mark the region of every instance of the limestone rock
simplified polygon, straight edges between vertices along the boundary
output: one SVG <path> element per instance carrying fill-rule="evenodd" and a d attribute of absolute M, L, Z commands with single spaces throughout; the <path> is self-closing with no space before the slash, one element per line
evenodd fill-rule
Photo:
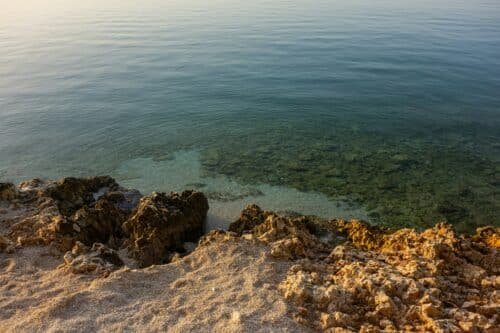
<path fill-rule="evenodd" d="M 255 205 L 249 205 L 242 211 L 240 216 L 238 220 L 230 224 L 228 230 L 236 233 L 240 235 L 244 232 L 252 230 L 256 226 L 264 222 L 265 218 L 267 217 L 268 213 L 264 212 L 259 206 Z"/>
<path fill-rule="evenodd" d="M 117 238 L 122 236 L 121 226 L 127 216 L 119 209 L 106 199 L 102 198 L 97 201 L 93 207 L 84 206 L 75 212 L 71 219 L 73 221 L 71 233 L 75 235 L 75 238 L 87 245 L 91 245 L 95 242 L 107 243 L 112 237 Z"/>
<path fill-rule="evenodd" d="M 208 209 L 208 202 L 206 198 L 201 192 L 185 191 L 180 194 L 172 193 L 168 195 L 164 193 L 155 193 L 142 198 L 138 206 L 127 221 L 122 225 L 128 239 L 125 244 L 134 257 L 138 260 L 142 267 L 154 264 L 159 264 L 166 261 L 169 251 L 175 251 L 182 248 L 183 243 L 187 241 L 198 241 L 203 231 L 203 225 Z"/>
<path fill-rule="evenodd" d="M 46 195 L 56 200 L 57 205 L 61 213 L 67 217 L 83 206 L 89 204 L 98 199 L 98 196 L 103 194 L 108 191 L 117 190 L 119 186 L 114 179 L 108 176 L 98 176 L 100 177 L 82 178 L 75 178 L 71 177 L 65 178 L 48 187 L 45 191 Z"/>
<path fill-rule="evenodd" d="M 269 254 L 280 259 L 296 261 L 279 287 L 285 298 L 297 307 L 298 311 L 294 316 L 296 321 L 317 330 L 329 332 L 342 331 L 379 332 L 413 331 L 438 332 L 475 331 L 490 331 L 499 324 L 498 306 L 499 302 L 498 289 L 500 285 L 499 269 L 500 265 L 496 240 L 499 234 L 496 228 L 479 229 L 475 236 L 457 235 L 449 224 L 439 224 L 423 232 L 407 229 L 392 231 L 379 228 L 357 220 L 348 221 L 332 220 L 329 225 L 347 237 L 347 242 L 337 246 L 322 242 L 310 232 L 306 219 L 286 217 L 269 213 L 264 221 L 253 227 L 252 235 L 261 241 L 269 244 Z M 330 255 L 324 256 L 325 251 L 330 251 Z M 250 221 L 253 216 L 245 216 Z"/>

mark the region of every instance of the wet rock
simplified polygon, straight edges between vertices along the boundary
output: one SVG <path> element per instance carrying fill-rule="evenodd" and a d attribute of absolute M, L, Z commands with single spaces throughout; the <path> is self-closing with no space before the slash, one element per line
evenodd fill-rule
<path fill-rule="evenodd" d="M 138 206 L 127 221 L 122 226 L 128 238 L 124 244 L 142 267 L 165 262 L 169 251 L 175 251 L 182 248 L 183 242 L 196 242 L 202 234 L 204 221 L 208 210 L 208 201 L 201 192 L 185 191 L 180 194 L 176 193 L 167 194 L 163 193 L 155 193 L 142 198 Z"/>
<path fill-rule="evenodd" d="M 187 188 L 191 188 L 198 189 L 204 188 L 208 185 L 204 183 L 194 182 L 196 183 L 189 183 L 185 185 Z"/>
<path fill-rule="evenodd" d="M 65 263 L 62 267 L 68 271 L 75 274 L 90 274 L 90 273 L 102 275 L 106 275 L 124 265 L 123 262 L 120 258 L 117 252 L 99 243 L 95 243 L 91 248 L 79 242 L 77 242 L 71 251 L 67 252 L 64 256 Z"/>
<path fill-rule="evenodd" d="M 224 202 L 228 202 L 240 200 L 249 197 L 255 197 L 264 195 L 263 192 L 256 188 L 245 188 L 240 193 L 226 192 L 220 192 L 210 191 L 206 192 L 206 195 L 209 199 Z"/>

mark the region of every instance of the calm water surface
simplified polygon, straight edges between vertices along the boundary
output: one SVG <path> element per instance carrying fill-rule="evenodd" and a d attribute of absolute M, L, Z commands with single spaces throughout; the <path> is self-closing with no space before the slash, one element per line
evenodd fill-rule
<path fill-rule="evenodd" d="M 378 1 L 356 0 L 281 1 L 152 1 L 147 3 L 127 1 L 88 1 L 80 3 L 51 0 L 1 1 L 0 26 L 0 179 L 15 181 L 33 177 L 54 178 L 70 175 L 110 174 L 122 183 L 146 191 L 197 188 L 209 194 L 214 216 L 230 220 L 245 203 L 258 202 L 266 208 L 329 216 L 358 217 L 392 225 L 426 226 L 444 219 L 465 230 L 480 224 L 500 224 L 500 5 L 497 0 Z"/>

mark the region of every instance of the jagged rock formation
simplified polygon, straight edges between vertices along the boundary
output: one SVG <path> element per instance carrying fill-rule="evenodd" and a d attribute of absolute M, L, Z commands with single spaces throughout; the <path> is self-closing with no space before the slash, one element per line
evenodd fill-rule
<path fill-rule="evenodd" d="M 340 220 L 330 220 L 330 230 L 336 230 L 348 239 L 346 243 L 334 247 L 320 241 L 301 219 L 294 219 L 268 214 L 266 220 L 253 228 L 251 234 L 270 245 L 270 255 L 294 261 L 287 278 L 279 285 L 284 297 L 294 303 L 299 310 L 294 317 L 298 322 L 319 330 L 335 332 L 344 330 L 365 332 L 396 331 L 466 332 L 479 331 L 495 332 L 499 324 L 500 297 L 498 293 L 500 285 L 500 258 L 498 254 L 498 240 L 500 230 L 492 228 L 482 229 L 473 237 L 456 235 L 450 225 L 440 224 L 421 233 L 411 229 L 404 229 L 393 232 L 368 225 L 356 220 L 348 222 Z M 263 215 L 255 207 L 245 211 L 242 217 L 247 220 L 253 218 L 247 214 L 253 211 L 257 220 Z"/>
<path fill-rule="evenodd" d="M 70 215 L 80 208 L 90 204 L 95 201 L 98 196 L 110 191 L 114 191 L 119 189 L 119 186 L 114 179 L 108 176 L 100 176 L 102 177 L 82 178 L 75 178 L 71 177 L 65 178 L 48 187 L 44 190 L 44 194 L 56 200 L 59 211 L 64 215 Z"/>
<path fill-rule="evenodd" d="M 155 193 L 141 198 L 140 193 L 122 188 L 111 177 L 97 177 L 90 179 L 71 178 L 56 182 L 36 180 L 22 183 L 17 187 L 3 182 L 0 186 L 0 269 L 0 310 L 0 330 L 9 326 L 1 320 L 16 320 L 15 304 L 27 312 L 32 305 L 23 303 L 29 296 L 16 301 L 12 285 L 31 278 L 33 267 L 30 249 L 43 248 L 59 266 L 56 278 L 48 272 L 49 285 L 55 285 L 62 276 L 71 276 L 68 286 L 105 277 L 117 285 L 98 297 L 102 301 L 87 305 L 83 302 L 71 303 L 71 314 L 81 310 L 91 317 L 93 304 L 101 306 L 99 313 L 106 312 L 108 298 L 114 299 L 120 311 L 129 311 L 126 316 L 136 315 L 136 308 L 148 308 L 132 321 L 138 322 L 151 316 L 150 306 L 159 311 L 158 316 L 149 323 L 156 323 L 171 315 L 178 306 L 182 318 L 190 314 L 181 306 L 187 301 L 182 293 L 189 295 L 192 283 L 205 301 L 212 302 L 222 291 L 215 291 L 218 283 L 234 286 L 224 298 L 231 310 L 230 317 L 225 314 L 218 317 L 220 322 L 251 330 L 259 328 L 247 323 L 240 311 L 233 311 L 234 306 L 243 301 L 264 319 L 266 312 L 277 310 L 271 305 L 280 302 L 279 312 L 289 331 L 360 332 L 497 332 L 500 325 L 500 229 L 491 227 L 480 228 L 474 235 L 458 235 L 449 224 L 439 224 L 420 233 L 412 229 L 389 230 L 369 225 L 361 221 L 326 220 L 295 214 L 286 216 L 265 211 L 254 205 L 247 207 L 227 231 L 211 231 L 202 236 L 208 205 L 206 197 L 200 192 L 186 191 L 180 194 Z M 130 279 L 135 279 L 134 286 L 141 289 L 142 279 L 152 275 L 170 283 L 169 288 L 157 287 L 156 292 L 166 292 L 167 298 L 147 293 L 151 285 L 135 294 L 136 306 L 127 310 L 127 303 L 120 294 Z M 49 313 L 34 311 L 31 316 L 60 320 L 58 306 L 49 305 Z M 196 300 L 197 316 L 209 317 L 222 303 L 216 302 L 204 310 Z M 80 293 L 75 292 L 84 300 L 105 285 L 97 282 Z M 24 275 L 16 275 L 15 257 L 19 254 L 26 263 Z M 173 294 L 179 296 L 178 303 L 165 312 L 160 312 Z M 73 299 L 56 287 L 49 295 L 60 293 L 67 303 Z M 163 263 L 172 263 L 145 269 L 129 269 Z M 254 293 L 258 293 L 259 304 L 250 302 Z M 214 275 L 226 276 L 232 280 L 214 279 Z M 204 289 L 206 280 L 218 282 Z M 259 321 L 272 326 L 275 319 Z M 197 274 L 203 265 L 204 273 L 200 279 Z M 245 284 L 248 295 L 239 288 Z M 239 264 L 240 257 L 246 264 L 246 268 Z M 256 273 L 266 278 L 255 279 Z M 179 278 L 172 283 L 171 276 Z M 168 323 L 178 320 L 175 316 Z"/>
<path fill-rule="evenodd" d="M 250 231 L 256 226 L 262 223 L 265 219 L 269 213 L 262 210 L 259 206 L 255 205 L 250 205 L 245 208 L 242 212 L 238 220 L 230 224 L 228 228 L 229 231 L 234 232 L 240 235 L 245 231 Z"/>
<path fill-rule="evenodd" d="M 88 178 L 65 178 L 56 182 L 44 181 L 37 179 L 21 183 L 19 188 L 7 183 L 2 183 L 0 187 L 1 200 L 11 207 L 16 216 L 4 222 L 7 231 L 0 241 L 0 248 L 5 249 L 12 243 L 22 246 L 33 245 L 50 245 L 64 252 L 69 250 L 68 258 L 73 258 L 71 262 L 89 262 L 91 256 L 74 258 L 76 245 L 81 243 L 80 250 L 90 246 L 93 252 L 99 248 L 95 244 L 105 245 L 111 249 L 120 249 L 124 244 L 138 261 L 139 265 L 144 267 L 157 263 L 163 263 L 173 254 L 168 251 L 176 251 L 187 252 L 183 246 L 184 242 L 196 242 L 203 232 L 203 225 L 208 209 L 207 199 L 200 192 L 188 191 L 178 194 L 155 193 L 141 199 L 141 195 L 138 191 L 125 189 L 117 184 L 110 176 Z M 75 268 L 75 264 L 71 264 L 72 272 L 88 270 Z"/>
<path fill-rule="evenodd" d="M 128 249 L 138 261 L 142 267 L 165 262 L 169 251 L 183 250 L 183 243 L 197 241 L 203 233 L 203 225 L 208 209 L 208 202 L 205 196 L 199 192 L 186 191 L 180 194 L 174 193 L 168 195 L 161 193 L 156 193 L 142 198 L 137 208 L 123 225 L 124 230 L 128 237 L 125 244 Z"/>

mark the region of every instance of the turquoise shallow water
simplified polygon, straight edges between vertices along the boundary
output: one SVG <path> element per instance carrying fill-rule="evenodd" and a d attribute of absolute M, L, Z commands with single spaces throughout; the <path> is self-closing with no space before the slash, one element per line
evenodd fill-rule
<path fill-rule="evenodd" d="M 77 4 L 53 0 L 20 1 L 3 4 L 0 25 L 0 179 L 16 181 L 34 177 L 53 178 L 69 175 L 110 174 L 122 182 L 143 190 L 177 190 L 195 185 L 212 193 L 213 214 L 230 218 L 238 205 L 260 200 L 269 208 L 348 217 L 356 216 L 391 225 L 427 226 L 443 218 L 465 230 L 481 224 L 500 224 L 500 2 L 491 0 L 385 1 L 236 1 L 154 1 L 143 4 L 127 1 L 89 1 Z M 175 174 L 186 174 L 185 170 L 198 170 L 184 183 Z"/>

